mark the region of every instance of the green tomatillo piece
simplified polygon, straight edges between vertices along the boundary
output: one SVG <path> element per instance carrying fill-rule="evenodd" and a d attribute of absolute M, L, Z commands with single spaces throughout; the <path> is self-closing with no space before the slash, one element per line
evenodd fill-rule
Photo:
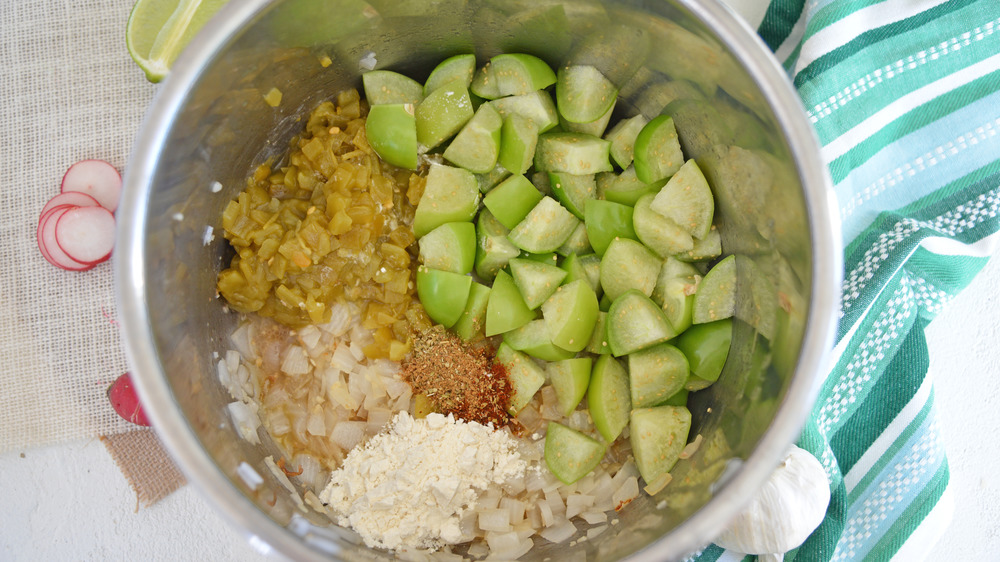
<path fill-rule="evenodd" d="M 365 123 L 365 133 L 371 147 L 381 159 L 390 164 L 415 171 L 418 164 L 418 152 L 414 108 L 413 104 L 386 104 L 372 106 Z"/>
<path fill-rule="evenodd" d="M 469 276 L 445 271 L 432 269 L 422 266 L 417 269 L 416 279 L 418 298 L 431 320 L 447 328 L 452 327 L 461 317 L 466 305 L 473 280 Z"/>

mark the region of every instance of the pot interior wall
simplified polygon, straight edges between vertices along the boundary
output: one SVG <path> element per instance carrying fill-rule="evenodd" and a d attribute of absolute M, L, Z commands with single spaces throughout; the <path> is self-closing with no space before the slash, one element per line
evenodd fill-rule
<path fill-rule="evenodd" d="M 320 102 L 349 87 L 361 88 L 360 74 L 366 61 L 423 80 L 436 62 L 454 53 L 475 52 L 480 63 L 503 50 L 534 53 L 554 65 L 567 62 L 593 64 L 622 89 L 615 115 L 657 115 L 670 103 L 685 151 L 697 159 L 718 190 L 717 220 L 726 253 L 739 253 L 736 319 L 730 359 L 719 382 L 693 398 L 694 433 L 701 433 L 704 442 L 693 457 L 679 462 L 673 483 L 654 499 L 643 495 L 618 515 L 621 521 L 593 541 L 537 547 L 525 560 L 584 555 L 593 560 L 613 560 L 637 551 L 671 531 L 713 497 L 714 483 L 733 458 L 747 458 L 770 424 L 791 382 L 809 309 L 812 270 L 811 235 L 799 177 L 783 129 L 768 106 L 760 87 L 742 68 L 741 59 L 697 19 L 671 2 L 556 2 L 551 0 L 433 1 L 290 0 L 271 4 L 204 67 L 164 138 L 146 202 L 145 275 L 149 324 L 174 398 L 203 447 L 237 490 L 278 525 L 321 550 L 337 550 L 344 559 L 385 558 L 360 546 L 353 534 L 329 526 L 324 516 L 299 512 L 291 496 L 264 466 L 263 458 L 278 452 L 268 438 L 258 447 L 239 439 L 225 407 L 231 399 L 217 381 L 213 355 L 230 348 L 228 338 L 238 319 L 215 294 L 216 275 L 232 257 L 221 234 L 221 212 L 259 162 L 279 156 L 302 126 L 301 118 Z M 245 462 L 265 479 L 253 493 L 236 471 Z M 263 98 L 273 87 L 281 91 L 282 103 L 272 108 Z M 320 63 L 325 55 L 333 61 L 327 68 Z"/>

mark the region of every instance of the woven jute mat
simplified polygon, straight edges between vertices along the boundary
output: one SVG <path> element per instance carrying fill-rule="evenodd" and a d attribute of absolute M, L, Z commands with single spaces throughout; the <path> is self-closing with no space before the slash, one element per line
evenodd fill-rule
<path fill-rule="evenodd" d="M 186 482 L 151 429 L 140 429 L 118 417 L 108 402 L 105 389 L 128 368 L 121 344 L 111 262 L 85 272 L 63 271 L 46 262 L 37 247 L 35 230 L 41 208 L 59 191 L 62 175 L 73 162 L 88 158 L 104 159 L 123 172 L 139 124 L 156 90 L 129 57 L 124 40 L 125 24 L 134 0 L 83 0 L 75 1 L 22 0 L 4 3 L 0 13 L 0 64 L 4 69 L 0 85 L 1 146 L 5 149 L 6 177 L 17 178 L 16 196 L 7 197 L 0 213 L 0 259 L 15 266 L 0 269 L 0 363 L 5 366 L 0 382 L 0 453 L 100 437 L 137 494 L 137 505 L 151 506 Z"/>
<path fill-rule="evenodd" d="M 137 498 L 136 511 L 140 506 L 149 507 L 166 497 L 186 483 L 186 479 L 173 462 L 154 431 L 145 428 L 100 437 L 102 441 L 136 494 Z"/>

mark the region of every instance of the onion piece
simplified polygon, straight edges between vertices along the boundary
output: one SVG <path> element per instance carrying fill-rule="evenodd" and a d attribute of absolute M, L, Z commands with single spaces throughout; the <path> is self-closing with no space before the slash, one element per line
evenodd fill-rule
<path fill-rule="evenodd" d="M 561 543 L 576 534 L 577 528 L 569 519 L 564 519 L 559 522 L 539 532 L 540 536 L 553 543 Z"/>
<path fill-rule="evenodd" d="M 679 455 L 678 459 L 685 459 L 689 458 L 697 451 L 701 444 L 703 440 L 702 434 L 697 434 L 695 438 L 692 442 L 687 444 L 682 450 Z"/>
<path fill-rule="evenodd" d="M 501 533 L 506 533 L 512 530 L 510 519 L 510 511 L 506 509 L 487 509 L 478 511 L 478 525 L 481 530 Z"/>
<path fill-rule="evenodd" d="M 661 491 L 672 481 L 673 477 L 669 472 L 665 472 L 655 478 L 644 487 L 644 490 L 648 495 L 653 496 Z"/>
<path fill-rule="evenodd" d="M 261 424 L 260 419 L 250 406 L 243 402 L 239 401 L 230 402 L 227 407 L 234 425 L 242 438 L 253 444 L 260 444 L 260 439 L 257 431 Z"/>

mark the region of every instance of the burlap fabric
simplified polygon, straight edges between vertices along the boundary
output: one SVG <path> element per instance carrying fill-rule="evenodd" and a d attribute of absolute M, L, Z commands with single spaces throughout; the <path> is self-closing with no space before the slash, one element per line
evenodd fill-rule
<path fill-rule="evenodd" d="M 75 0 L 68 2 L 21 0 L 0 3 L 0 146 L 4 155 L 2 219 L 0 223 L 0 360 L 0 453 L 126 432 L 137 428 L 115 415 L 106 398 L 107 386 L 128 367 L 120 344 L 111 262 L 85 272 L 61 271 L 44 260 L 37 247 L 36 230 L 39 213 L 46 201 L 58 193 L 62 175 L 73 162 L 88 158 L 105 159 L 123 171 L 142 118 L 156 90 L 129 57 L 123 32 L 133 0 Z M 142 439 L 109 440 L 109 449 L 127 448 L 114 455 L 123 469 L 141 469 L 133 463 L 170 463 L 152 432 L 145 432 Z M 142 478 L 134 477 L 139 499 L 163 497 L 161 480 L 145 491 Z"/>

